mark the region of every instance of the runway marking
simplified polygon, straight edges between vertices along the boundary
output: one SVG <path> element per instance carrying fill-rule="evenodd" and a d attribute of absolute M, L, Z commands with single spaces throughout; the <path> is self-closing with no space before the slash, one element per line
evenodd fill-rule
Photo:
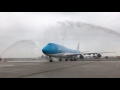
<path fill-rule="evenodd" d="M 40 63 L 45 62 L 50 62 L 48 61 L 7 61 L 10 62 L 32 62 L 30 63 L 38 62 L 42 62 Z"/>
<path fill-rule="evenodd" d="M 86 65 L 92 63 L 97 63 L 95 62 L 89 62 L 91 63 L 84 64 L 80 64 L 72 66 L 68 66 L 61 68 L 50 70 L 45 71 L 41 72 L 39 72 L 31 74 L 20 76 L 16 78 L 22 78 L 31 76 L 39 74 L 41 74 L 54 71 L 65 69 L 76 67 Z"/>
<path fill-rule="evenodd" d="M 11 67 L 16 65 L 0 65 L 0 67 Z"/>

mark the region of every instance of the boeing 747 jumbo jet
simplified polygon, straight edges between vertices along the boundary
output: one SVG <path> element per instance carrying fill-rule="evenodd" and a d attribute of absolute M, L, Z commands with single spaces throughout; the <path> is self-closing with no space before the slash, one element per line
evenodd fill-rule
<path fill-rule="evenodd" d="M 84 59 L 84 55 L 91 55 L 92 54 L 97 55 L 98 58 L 101 58 L 102 57 L 101 53 L 110 53 L 108 52 L 94 53 L 84 53 L 79 51 L 79 42 L 76 50 L 69 49 L 61 45 L 60 45 L 53 43 L 48 43 L 42 50 L 42 51 L 45 55 L 49 56 L 50 60 L 50 62 L 54 62 L 53 61 L 52 57 L 58 57 L 60 62 L 61 60 L 62 62 L 62 58 L 65 58 L 65 61 L 69 61 L 68 60 L 72 61 L 76 61 L 79 55 L 80 59 Z"/>

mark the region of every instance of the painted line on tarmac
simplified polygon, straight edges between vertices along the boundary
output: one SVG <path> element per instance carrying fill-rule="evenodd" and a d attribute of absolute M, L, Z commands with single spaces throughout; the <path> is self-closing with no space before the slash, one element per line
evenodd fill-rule
<path fill-rule="evenodd" d="M 69 66 L 65 66 L 67 67 L 60 68 L 49 70 L 48 70 L 41 72 L 34 73 L 25 75 L 22 75 L 16 78 L 22 78 L 31 76 L 41 74 L 49 72 L 53 72 L 54 71 L 66 69 L 76 67 L 85 65 L 90 64 L 97 63 L 95 62 L 92 62 L 88 63 L 80 64 Z"/>
<path fill-rule="evenodd" d="M 11 67 L 16 65 L 0 65 L 0 67 Z"/>

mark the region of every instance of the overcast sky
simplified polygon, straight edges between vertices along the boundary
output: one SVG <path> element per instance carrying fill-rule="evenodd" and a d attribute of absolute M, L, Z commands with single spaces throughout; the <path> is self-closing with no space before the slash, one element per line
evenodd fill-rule
<path fill-rule="evenodd" d="M 120 32 L 120 12 L 0 12 L 0 53 L 1 53 L 7 48 L 14 43 L 21 40 L 38 40 L 43 38 L 44 36 L 44 32 L 49 26 L 54 25 L 58 22 L 63 22 L 67 20 L 68 21 L 78 21 L 83 22 L 100 26 L 111 29 L 115 31 Z"/>

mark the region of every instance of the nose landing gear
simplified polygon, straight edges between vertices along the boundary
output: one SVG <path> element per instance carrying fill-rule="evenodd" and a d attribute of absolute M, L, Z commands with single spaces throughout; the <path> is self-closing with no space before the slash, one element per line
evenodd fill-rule
<path fill-rule="evenodd" d="M 49 62 L 53 62 L 53 60 L 50 56 L 49 58 L 50 58 Z"/>

